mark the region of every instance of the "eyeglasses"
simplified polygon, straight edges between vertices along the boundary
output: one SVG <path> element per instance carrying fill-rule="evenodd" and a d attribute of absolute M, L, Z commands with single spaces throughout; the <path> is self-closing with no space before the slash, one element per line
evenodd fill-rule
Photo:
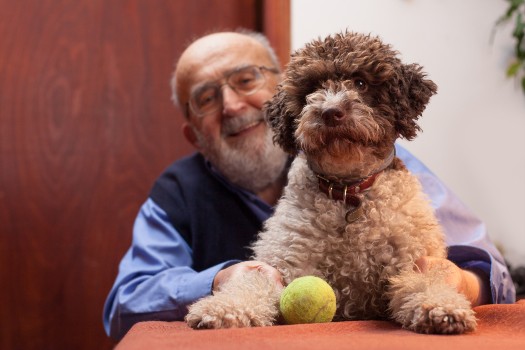
<path fill-rule="evenodd" d="M 193 92 L 188 103 L 192 112 L 199 117 L 216 112 L 222 108 L 222 86 L 227 85 L 238 94 L 246 96 L 254 94 L 262 88 L 266 82 L 266 76 L 263 74 L 265 70 L 274 73 L 279 73 L 279 69 L 262 66 L 248 66 L 236 70 L 224 76 L 225 82 L 221 84 L 214 82 L 203 85 Z"/>

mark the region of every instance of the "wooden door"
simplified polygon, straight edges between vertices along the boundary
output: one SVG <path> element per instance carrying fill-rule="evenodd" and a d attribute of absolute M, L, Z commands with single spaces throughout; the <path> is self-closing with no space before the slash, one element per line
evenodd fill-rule
<path fill-rule="evenodd" d="M 183 140 L 179 129 L 182 118 L 170 101 L 169 79 L 174 66 L 174 61 L 190 38 L 215 30 L 244 27 L 267 32 L 284 60 L 289 56 L 289 2 L 278 0 L 0 0 L 0 301 L 0 349 L 109 349 L 114 345 L 105 335 L 102 325 L 102 306 L 117 273 L 118 262 L 129 245 L 134 217 L 158 174 L 175 159 L 191 151 L 191 147 Z"/>

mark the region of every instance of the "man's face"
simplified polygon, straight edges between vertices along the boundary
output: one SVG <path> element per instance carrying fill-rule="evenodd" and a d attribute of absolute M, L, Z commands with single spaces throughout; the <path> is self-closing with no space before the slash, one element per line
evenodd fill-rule
<path fill-rule="evenodd" d="M 178 87 L 180 102 L 185 104 L 188 114 L 188 123 L 184 131 L 186 136 L 213 165 L 233 182 L 246 188 L 256 191 L 268 181 L 275 180 L 273 174 L 283 167 L 286 157 L 282 151 L 272 144 L 271 132 L 265 122 L 261 111 L 263 104 L 273 96 L 280 75 L 267 70 L 260 71 L 264 76 L 264 85 L 254 93 L 247 95 L 239 94 L 226 84 L 229 75 L 241 68 L 249 66 L 275 68 L 264 47 L 253 39 L 244 37 L 238 38 L 234 36 L 201 43 L 197 42 L 197 47 L 191 47 L 179 62 L 178 70 L 182 71 L 182 78 L 178 80 Z M 222 103 L 219 110 L 199 116 L 189 105 L 189 100 L 207 84 L 221 85 L 220 92 Z M 246 183 L 248 177 L 256 177 L 248 180 L 256 183 Z"/>

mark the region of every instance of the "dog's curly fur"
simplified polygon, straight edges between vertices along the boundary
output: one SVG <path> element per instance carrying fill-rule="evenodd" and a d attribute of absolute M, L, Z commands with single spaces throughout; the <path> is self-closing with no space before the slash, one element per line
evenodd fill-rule
<path fill-rule="evenodd" d="M 378 38 L 356 33 L 346 32 L 316 40 L 294 53 L 277 93 L 266 107 L 267 118 L 275 134 L 275 141 L 291 154 L 296 156 L 289 173 L 288 183 L 273 216 L 268 220 L 253 247 L 254 259 L 266 262 L 280 271 L 286 284 L 300 276 L 315 275 L 325 279 L 334 289 L 337 299 L 336 320 L 391 318 L 407 328 L 421 333 L 460 333 L 476 329 L 476 320 L 468 300 L 445 282 L 445 277 L 438 271 L 420 273 L 414 271 L 414 261 L 423 256 L 447 257 L 443 234 L 417 179 L 406 170 L 401 160 L 395 158 L 391 166 L 378 175 L 373 186 L 361 195 L 363 215 L 354 222 L 345 222 L 345 215 L 349 208 L 341 201 L 332 200 L 319 190 L 316 174 L 344 183 L 364 178 L 384 167 L 398 137 L 412 139 L 419 130 L 417 122 L 430 98 L 437 90 L 436 85 L 425 77 L 420 65 L 404 65 L 389 45 L 383 44 Z M 279 317 L 278 304 L 281 289 L 259 272 L 235 275 L 222 290 L 191 305 L 186 320 L 194 328 L 208 328 L 262 326 L 274 324 Z"/>

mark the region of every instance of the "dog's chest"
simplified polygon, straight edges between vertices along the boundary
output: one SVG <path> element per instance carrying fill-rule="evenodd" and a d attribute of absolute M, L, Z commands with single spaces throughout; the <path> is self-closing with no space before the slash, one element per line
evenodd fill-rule
<path fill-rule="evenodd" d="M 411 268 L 412 262 L 424 255 L 443 256 L 445 249 L 437 222 L 428 203 L 422 200 L 417 182 L 407 172 L 401 180 L 394 174 L 379 176 L 373 186 L 362 197 L 363 215 L 353 223 L 345 222 L 345 214 L 349 209 L 345 203 L 329 199 L 327 195 L 319 191 L 316 177 L 308 168 L 304 159 L 296 159 L 290 171 L 288 185 L 274 215 L 265 224 L 265 229 L 254 246 L 255 257 L 279 268 L 288 283 L 295 277 L 311 274 L 321 275 L 334 287 L 342 300 L 380 299 L 389 277 L 406 268 Z"/>
<path fill-rule="evenodd" d="M 362 197 L 363 214 L 357 221 L 351 223 L 345 222 L 345 215 L 349 208 L 341 202 L 330 201 L 322 198 L 317 199 L 317 206 L 322 207 L 332 215 L 318 215 L 313 220 L 313 227 L 326 228 L 324 243 L 317 245 L 324 250 L 317 256 L 321 257 L 317 263 L 317 270 L 334 288 L 339 303 L 338 316 L 344 319 L 353 318 L 371 318 L 379 317 L 387 311 L 387 301 L 385 295 L 390 277 L 411 266 L 412 262 L 424 253 L 425 249 L 421 241 L 416 240 L 414 235 L 402 229 L 402 222 L 410 219 L 406 213 L 396 211 L 390 204 L 392 200 L 398 201 L 398 198 L 386 198 L 376 189 L 372 189 Z"/>
<path fill-rule="evenodd" d="M 351 208 L 342 202 L 329 199 L 325 194 L 319 191 L 313 177 L 308 177 L 309 184 L 302 190 L 310 193 L 311 206 L 310 225 L 321 239 L 312 240 L 312 250 L 317 252 L 317 269 L 335 285 L 345 285 L 352 284 L 359 285 L 368 284 L 376 288 L 385 284 L 389 277 L 410 265 L 419 257 L 433 251 L 443 243 L 438 241 L 440 232 L 437 228 L 437 222 L 428 203 L 424 202 L 419 194 L 420 188 L 415 179 L 406 173 L 400 174 L 390 172 L 378 177 L 375 184 L 366 192 L 359 195 L 362 201 L 362 214 L 355 222 L 349 223 L 344 218 Z M 303 207 L 308 206 L 303 202 L 298 204 Z M 407 177 L 402 179 L 397 176 Z"/>

